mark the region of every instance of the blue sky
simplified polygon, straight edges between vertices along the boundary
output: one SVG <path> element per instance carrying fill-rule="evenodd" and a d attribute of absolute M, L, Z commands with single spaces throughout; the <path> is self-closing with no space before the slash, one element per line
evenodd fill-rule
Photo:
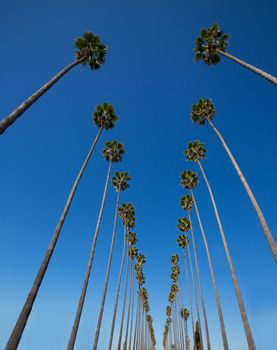
<path fill-rule="evenodd" d="M 276 1 L 200 1 L 189 3 L 182 1 L 79 1 L 43 1 L 2 1 L 0 6 L 1 48 L 0 88 L 1 92 L 0 113 L 2 118 L 74 58 L 74 39 L 87 30 L 97 33 L 109 47 L 106 63 L 96 74 L 83 66 L 75 68 L 32 107 L 0 139 L 1 168 L 0 177 L 0 282 L 0 348 L 4 346 L 21 308 L 54 229 L 76 174 L 97 131 L 91 120 L 95 105 L 106 101 L 113 104 L 119 117 L 118 123 L 114 129 L 103 134 L 80 185 L 21 342 L 19 350 L 56 350 L 65 348 L 75 312 L 104 185 L 107 164 L 100 155 L 105 141 L 116 138 L 125 144 L 127 153 L 123 161 L 114 167 L 114 171 L 128 171 L 133 177 L 130 189 L 124 193 L 121 200 L 133 202 L 136 207 L 138 247 L 148 257 L 145 271 L 158 346 L 160 350 L 169 285 L 170 255 L 176 251 L 176 220 L 184 214 L 178 206 L 179 198 L 186 192 L 179 187 L 179 175 L 186 168 L 198 169 L 185 161 L 182 152 L 188 141 L 196 138 L 206 143 L 209 155 L 203 163 L 214 190 L 258 350 L 270 349 L 275 340 L 277 280 L 276 268 L 252 206 L 218 139 L 208 127 L 193 126 L 189 118 L 190 107 L 200 97 L 212 97 L 217 109 L 215 123 L 224 135 L 260 203 L 273 234 L 277 231 L 276 206 L 276 89 L 270 83 L 225 59 L 215 67 L 208 67 L 201 63 L 193 63 L 193 44 L 200 28 L 217 21 L 226 32 L 231 34 L 229 52 L 276 76 L 276 47 L 272 44 L 276 36 L 275 21 Z M 243 350 L 247 347 L 228 268 L 207 191 L 202 178 L 196 195 L 211 249 L 231 349 Z M 94 263 L 92 276 L 76 346 L 78 350 L 91 349 L 103 282 L 115 201 L 115 191 L 110 187 Z M 200 267 L 213 349 L 222 349 L 215 302 L 203 244 L 194 213 L 193 220 L 196 231 Z M 114 263 L 99 348 L 105 350 L 121 249 L 122 233 L 119 225 Z"/>

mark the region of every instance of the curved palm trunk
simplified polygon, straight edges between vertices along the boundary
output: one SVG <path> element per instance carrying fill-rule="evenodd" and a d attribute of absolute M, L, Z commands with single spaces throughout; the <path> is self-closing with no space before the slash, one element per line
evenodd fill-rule
<path fill-rule="evenodd" d="M 211 121 L 207 119 L 208 122 L 212 128 L 219 138 L 229 157 L 247 193 L 255 209 L 260 222 L 264 232 L 266 238 L 276 263 L 277 263 L 277 246 L 271 233 L 266 221 L 260 208 L 253 194 L 236 161 L 230 150 L 227 145 L 223 137 Z"/>
<path fill-rule="evenodd" d="M 113 254 L 114 247 L 114 243 L 116 234 L 117 219 L 119 202 L 120 196 L 120 189 L 117 194 L 116 205 L 114 221 L 112 237 L 111 242 L 107 269 L 106 273 L 106 277 L 104 287 L 101 304 L 99 313 L 98 318 L 97 326 L 94 341 L 93 350 L 96 350 L 97 348 L 100 332 L 102 321 L 107 291 L 109 278 Z"/>
<path fill-rule="evenodd" d="M 114 306 L 112 322 L 110 333 L 109 345 L 108 350 L 111 350 L 113 341 L 114 330 L 115 326 L 116 317 L 118 305 L 120 291 L 122 276 L 124 262 L 126 247 L 126 227 L 124 227 L 124 240 L 123 245 L 122 256 L 121 260 L 119 276 L 115 302 Z"/>
<path fill-rule="evenodd" d="M 81 317 L 85 299 L 92 266 L 95 248 L 96 246 L 99 230 L 105 204 L 107 191 L 111 172 L 112 163 L 110 160 L 106 180 L 102 201 L 99 213 L 96 227 L 91 248 L 89 257 L 83 285 L 75 317 L 69 341 L 67 346 L 67 350 L 73 350 L 75 342 Z"/>
<path fill-rule="evenodd" d="M 117 349 L 120 350 L 121 350 L 121 346 L 123 329 L 124 319 L 126 303 L 128 286 L 129 267 L 128 250 L 127 248 L 126 257 L 126 273 L 125 278 L 126 278 L 124 295 L 123 304 L 122 314 L 121 318 L 120 331 L 118 343 Z"/>
<path fill-rule="evenodd" d="M 89 161 L 103 129 L 104 128 L 100 128 L 91 147 L 87 156 L 76 178 L 70 193 L 67 200 L 66 204 L 60 217 L 54 233 L 51 239 L 50 243 L 46 252 L 43 259 L 38 272 L 32 286 L 31 290 L 30 290 L 21 312 L 19 316 L 6 346 L 5 350 L 13 350 L 17 349 L 23 333 L 24 329 L 26 325 L 38 292 L 42 282 L 52 256 L 61 231 L 63 225 L 69 210 L 75 193 L 81 178 Z"/>
<path fill-rule="evenodd" d="M 190 289 L 190 285 L 189 281 L 188 270 L 186 259 L 186 255 L 184 250 L 183 252 L 185 267 L 186 277 L 188 293 L 190 306 L 190 311 L 192 327 L 192 333 L 194 338 L 195 331 L 194 324 L 193 308 L 192 305 L 192 301 Z"/>
<path fill-rule="evenodd" d="M 220 322 L 221 332 L 224 350 L 228 350 L 229 349 L 225 327 L 222 310 L 218 291 L 214 273 L 210 252 L 209 248 L 204 229 L 203 228 L 201 219 L 199 213 L 196 201 L 194 197 L 193 191 L 191 191 L 191 196 L 192 196 L 195 208 L 201 233 L 203 238 L 207 256 L 209 266 L 212 279 L 213 286 L 215 295 L 218 313 L 219 318 Z"/>
<path fill-rule="evenodd" d="M 37 100 L 45 93 L 60 79 L 68 72 L 77 65 L 81 63 L 83 61 L 81 60 L 77 60 L 67 66 L 63 69 L 44 85 L 38 90 L 28 98 L 19 106 L 12 112 L 10 114 L 0 121 L 0 135 L 5 132 L 5 130 L 13 124 L 27 109 L 31 107 L 33 103 Z"/>
<path fill-rule="evenodd" d="M 201 350 L 205 349 L 204 348 L 203 343 L 202 329 L 200 319 L 200 315 L 199 311 L 198 300 L 197 296 L 195 280 L 194 275 L 193 269 L 192 262 L 189 245 L 188 246 L 188 252 L 190 267 L 191 274 L 192 276 L 192 280 L 194 295 L 195 302 L 196 308 L 197 316 L 199 327 L 200 338 L 201 346 Z"/>
<path fill-rule="evenodd" d="M 233 282 L 236 295 L 240 310 L 242 320 L 247 340 L 249 349 L 254 350 L 256 349 L 247 316 L 243 300 L 236 275 L 231 257 L 229 251 L 229 250 L 224 232 L 217 208 L 212 191 L 205 173 L 202 166 L 200 162 L 197 162 L 200 168 L 207 186 L 213 206 L 220 233 L 225 251 L 229 266 Z"/>
<path fill-rule="evenodd" d="M 249 64 L 246 62 L 226 52 L 219 50 L 217 50 L 220 54 L 228 58 L 244 67 L 253 72 L 259 75 L 265 79 L 269 81 L 275 85 L 277 85 L 277 78 L 254 66 Z"/>
<path fill-rule="evenodd" d="M 133 276 L 133 262 L 130 257 L 130 287 L 129 298 L 128 307 L 127 320 L 125 336 L 123 348 L 123 350 L 127 350 L 127 344 L 129 332 L 130 316 L 131 311 L 132 295 Z"/>
<path fill-rule="evenodd" d="M 188 211 L 188 217 L 191 224 L 191 229 L 192 241 L 193 245 L 194 257 L 196 269 L 197 276 L 198 286 L 200 293 L 201 302 L 203 314 L 205 326 L 206 337 L 207 345 L 207 349 L 209 350 L 211 349 L 209 333 L 207 317 L 206 310 L 205 306 L 203 293 L 199 270 L 197 254 L 196 249 L 194 234 L 191 218 L 190 213 L 190 211 Z"/>

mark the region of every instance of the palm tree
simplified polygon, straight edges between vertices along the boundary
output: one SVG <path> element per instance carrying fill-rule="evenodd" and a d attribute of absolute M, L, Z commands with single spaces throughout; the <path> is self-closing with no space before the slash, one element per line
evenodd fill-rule
<path fill-rule="evenodd" d="M 95 335 L 93 349 L 97 349 L 98 341 L 100 333 L 101 326 L 106 297 L 111 266 L 114 246 L 114 242 L 116 233 L 117 220 L 120 195 L 122 191 L 126 190 L 129 186 L 128 181 L 132 179 L 127 172 L 116 172 L 115 176 L 112 179 L 112 183 L 117 193 L 115 213 L 113 229 L 109 256 L 108 260 L 108 264 L 106 272 L 106 277 L 103 291 L 101 304 L 99 313 L 98 318 L 97 326 Z"/>
<path fill-rule="evenodd" d="M 231 257 L 223 228 L 212 191 L 209 183 L 203 168 L 200 161 L 205 157 L 206 151 L 203 144 L 198 141 L 193 142 L 189 143 L 187 148 L 184 152 L 186 156 L 187 160 L 191 160 L 196 162 L 199 166 L 203 176 L 208 189 L 214 210 L 220 233 L 226 255 L 228 262 L 232 278 L 237 299 L 239 306 L 242 319 L 247 340 L 249 349 L 252 350 L 256 350 L 255 346 L 254 341 L 248 320 L 243 300 L 236 275 Z"/>
<path fill-rule="evenodd" d="M 270 248 L 276 263 L 277 263 L 277 246 L 271 233 L 266 221 L 260 208 L 243 174 L 230 150 L 227 145 L 223 137 L 213 123 L 212 120 L 215 115 L 215 107 L 211 99 L 204 99 L 200 98 L 198 102 L 192 106 L 191 118 L 193 122 L 203 125 L 207 122 L 211 127 L 219 138 L 229 157 L 250 199 L 255 209 Z"/>
<path fill-rule="evenodd" d="M 101 64 L 105 63 L 105 57 L 107 50 L 107 46 L 102 44 L 98 36 L 90 32 L 85 32 L 82 37 L 77 39 L 75 42 L 76 50 L 75 54 L 76 60 L 67 66 L 58 73 L 50 80 L 38 90 L 28 98 L 12 112 L 10 114 L 0 121 L 0 135 L 9 127 L 29 108 L 60 79 L 74 67 L 80 64 L 89 65 L 92 70 L 96 70 L 100 68 Z"/>
<path fill-rule="evenodd" d="M 112 321 L 112 323 L 110 333 L 109 345 L 108 350 L 111 350 L 112 347 L 114 331 L 117 311 L 120 291 L 121 285 L 122 276 L 124 263 L 124 259 L 127 254 L 126 253 L 127 241 L 127 237 L 126 232 L 131 229 L 135 227 L 135 210 L 134 206 L 130 203 L 123 203 L 119 210 L 118 209 L 119 215 L 123 221 L 124 230 L 123 235 L 124 236 L 123 243 L 122 255 L 119 274 L 118 282 L 115 301 L 114 306 Z M 133 234 L 132 239 L 133 244 L 137 243 L 136 242 L 136 238 Z M 130 233 L 128 236 L 130 240 Z"/>
<path fill-rule="evenodd" d="M 85 299 L 93 261 L 94 254 L 96 246 L 98 236 L 105 203 L 112 165 L 113 163 L 117 163 L 122 160 L 122 156 L 125 152 L 123 144 L 119 143 L 119 142 L 115 140 L 113 141 L 105 141 L 106 148 L 102 152 L 104 159 L 108 161 L 109 163 L 106 180 L 102 201 L 95 230 L 94 234 L 91 248 L 84 280 L 82 289 L 73 325 L 71 332 L 69 341 L 67 346 L 67 350 L 73 350 L 76 338 L 81 317 Z"/>
<path fill-rule="evenodd" d="M 186 350 L 189 350 L 189 341 L 187 329 L 187 321 L 190 315 L 189 310 L 185 308 L 181 308 L 180 312 L 181 316 L 184 321 L 185 327 L 185 332 L 186 346 Z"/>
<path fill-rule="evenodd" d="M 206 336 L 207 342 L 207 349 L 209 350 L 211 349 L 209 333 L 207 316 L 206 311 L 201 281 L 200 276 L 198 261 L 198 257 L 197 256 L 195 240 L 194 236 L 194 232 L 190 215 L 190 211 L 191 211 L 193 205 L 193 201 L 191 196 L 187 195 L 182 197 L 180 203 L 181 207 L 188 212 L 188 226 L 191 231 L 192 239 L 194 254 L 194 258 L 196 269 L 198 286 L 200 293 L 201 302 L 203 315 L 204 319 Z"/>
<path fill-rule="evenodd" d="M 269 74 L 262 70 L 257 68 L 226 52 L 226 50 L 228 43 L 229 35 L 223 33 L 218 24 L 214 24 L 209 28 L 205 28 L 201 29 L 200 33 L 200 37 L 197 38 L 195 42 L 195 55 L 194 57 L 195 61 L 203 60 L 207 65 L 212 65 L 216 64 L 220 62 L 220 55 L 224 56 L 228 58 L 262 77 L 267 80 L 276 85 L 277 85 L 277 78 Z"/>
<path fill-rule="evenodd" d="M 228 350 L 228 344 L 222 310 L 219 295 L 216 282 L 209 248 L 205 233 L 199 213 L 196 201 L 193 192 L 198 183 L 198 177 L 197 173 L 193 172 L 189 170 L 190 171 L 184 171 L 181 175 L 181 186 L 191 191 L 191 195 L 187 195 L 182 198 L 180 203 L 182 208 L 189 211 L 191 210 L 194 204 L 197 216 L 200 229 L 204 243 L 208 260 L 214 290 L 217 306 L 220 323 L 222 338 L 224 350 Z M 191 181 L 186 180 L 191 177 Z M 184 182 L 183 179 L 186 179 Z"/>
<path fill-rule="evenodd" d="M 38 292 L 52 256 L 61 231 L 63 225 L 66 218 L 79 183 L 89 161 L 101 134 L 104 129 L 108 130 L 113 128 L 118 118 L 116 115 L 113 107 L 107 103 L 102 104 L 104 105 L 97 105 L 96 110 L 93 114 L 93 120 L 99 130 L 85 159 L 75 180 L 66 202 L 65 206 L 59 219 L 58 223 L 54 232 L 35 279 L 27 297 L 21 312 L 19 316 L 6 346 L 6 350 L 12 350 L 17 348 L 28 320 L 30 314 Z"/>

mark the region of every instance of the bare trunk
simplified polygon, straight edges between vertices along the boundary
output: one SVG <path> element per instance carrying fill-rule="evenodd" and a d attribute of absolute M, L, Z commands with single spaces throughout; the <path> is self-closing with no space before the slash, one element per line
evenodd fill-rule
<path fill-rule="evenodd" d="M 113 230 L 109 256 L 105 282 L 102 298 L 99 314 L 98 319 L 95 337 L 94 340 L 93 350 L 96 350 L 97 348 L 100 332 L 101 327 L 104 308 L 105 304 L 106 296 L 108 285 L 109 278 L 112 260 L 113 255 L 114 243 L 116 232 L 117 218 L 118 212 L 118 208 L 120 196 L 120 191 L 119 189 L 117 196 L 115 213 L 114 220 Z"/>
<path fill-rule="evenodd" d="M 90 275 L 93 261 L 94 253 L 97 241 L 100 225 L 103 213 L 106 197 L 110 176 L 112 164 L 110 160 L 106 180 L 102 201 L 99 213 L 96 227 L 91 248 L 87 266 L 85 277 L 81 293 L 77 309 L 70 337 L 67 348 L 67 350 L 73 350 L 76 339 L 77 334 L 80 321 L 83 308 Z"/>
<path fill-rule="evenodd" d="M 45 254 L 31 289 L 28 294 L 27 298 L 6 346 L 5 350 L 13 350 L 17 349 L 25 327 L 26 325 L 41 284 L 42 282 L 52 256 L 61 231 L 63 225 L 67 215 L 77 188 L 81 178 L 89 161 L 103 129 L 104 128 L 100 128 L 91 147 L 87 156 L 76 178 L 68 198 L 66 204 L 60 217 L 54 233 L 51 239 L 51 241 Z"/>
<path fill-rule="evenodd" d="M 134 276 L 132 279 L 132 297 L 131 314 L 131 319 L 129 340 L 128 350 L 131 350 L 132 348 L 132 343 L 133 337 L 132 339 L 133 331 L 133 323 L 134 307 Z M 134 270 L 134 266 L 133 265 L 132 270 Z"/>
<path fill-rule="evenodd" d="M 246 62 L 226 52 L 219 50 L 217 50 L 220 54 L 228 58 L 244 67 L 253 72 L 259 75 L 265 79 L 269 81 L 275 85 L 277 85 L 277 78 L 254 66 L 249 64 Z"/>
<path fill-rule="evenodd" d="M 111 350 L 113 341 L 114 330 L 115 326 L 116 317 L 118 305 L 120 291 L 122 276 L 124 262 L 126 247 L 126 227 L 124 227 L 124 240 L 123 245 L 122 256 L 121 260 L 119 276 L 117 289 L 116 296 L 113 313 L 112 324 L 110 334 L 109 345 L 108 350 Z"/>
<path fill-rule="evenodd" d="M 28 98 L 19 106 L 12 112 L 10 114 L 0 121 L 0 135 L 5 132 L 5 130 L 13 124 L 27 109 L 31 107 L 33 103 L 37 100 L 45 93 L 61 78 L 74 67 L 79 64 L 80 64 L 82 60 L 78 60 L 70 64 L 62 70 L 49 81 L 38 90 L 32 95 Z"/>
<path fill-rule="evenodd" d="M 134 337 L 133 350 L 137 349 L 136 348 L 137 340 L 137 331 L 138 323 L 139 307 L 139 298 L 137 298 L 137 303 L 136 314 L 136 318 L 134 332 Z"/>
<path fill-rule="evenodd" d="M 254 350 L 256 349 L 254 341 L 248 320 L 245 308 L 240 290 L 237 278 L 229 251 L 229 250 L 224 232 L 217 208 L 212 191 L 205 173 L 202 166 L 200 162 L 197 162 L 200 168 L 207 186 L 210 195 L 214 210 L 219 229 L 223 243 L 229 266 L 238 302 L 242 319 L 245 332 L 248 344 L 249 350 Z"/>
<path fill-rule="evenodd" d="M 188 270 L 186 259 L 186 255 L 184 250 L 183 254 L 184 256 L 185 269 L 186 275 L 187 286 L 189 299 L 190 307 L 191 322 L 192 326 L 192 332 L 193 336 L 195 334 L 194 321 L 193 310 L 191 294 L 190 287 L 189 279 Z"/>
<path fill-rule="evenodd" d="M 204 242 L 205 247 L 209 266 L 212 279 L 213 286 L 217 305 L 218 314 L 220 322 L 221 331 L 224 350 L 228 350 L 229 349 L 228 344 L 226 333 L 223 316 L 220 300 L 216 282 L 212 263 L 210 255 L 209 247 L 207 241 L 204 229 L 203 228 L 197 205 L 193 192 L 191 190 L 191 195 L 193 199 L 194 204 L 200 228 Z"/>
<path fill-rule="evenodd" d="M 130 287 L 129 298 L 128 307 L 127 320 L 125 336 L 123 348 L 123 350 L 127 350 L 127 344 L 129 332 L 130 316 L 131 311 L 132 295 L 133 276 L 133 262 L 131 258 L 130 259 Z"/>
<path fill-rule="evenodd" d="M 271 251 L 275 260 L 275 263 L 277 263 L 277 246 L 271 233 L 266 221 L 260 208 L 253 194 L 236 161 L 226 143 L 224 139 L 220 133 L 211 121 L 207 119 L 208 122 L 219 138 L 229 157 L 247 193 L 255 209 L 263 230 Z"/>

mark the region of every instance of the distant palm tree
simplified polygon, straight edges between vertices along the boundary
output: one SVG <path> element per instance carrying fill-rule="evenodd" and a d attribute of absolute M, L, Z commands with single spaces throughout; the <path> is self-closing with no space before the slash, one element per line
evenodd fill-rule
<path fill-rule="evenodd" d="M 127 189 L 129 186 L 128 181 L 132 179 L 127 172 L 116 172 L 115 176 L 112 179 L 112 183 L 117 193 L 115 213 L 113 229 L 109 256 L 108 260 L 108 264 L 106 272 L 106 277 L 103 291 L 101 304 L 99 313 L 98 318 L 97 326 L 95 335 L 93 349 L 96 350 L 97 348 L 100 332 L 102 321 L 103 314 L 105 303 L 107 290 L 111 266 L 114 247 L 114 243 L 116 232 L 117 219 L 118 213 L 118 209 L 120 197 L 121 192 Z"/>
<path fill-rule="evenodd" d="M 198 176 L 196 172 L 192 172 L 191 170 L 186 170 L 181 175 L 181 186 L 191 191 L 191 195 L 187 195 L 181 198 L 181 207 L 187 210 L 190 210 L 194 204 L 197 216 L 200 229 L 203 238 L 207 256 L 212 279 L 213 286 L 216 299 L 217 307 L 220 323 L 223 344 L 224 350 L 228 350 L 228 344 L 225 327 L 221 305 L 217 286 L 216 282 L 209 248 L 205 233 L 199 213 L 196 201 L 193 192 L 198 183 Z"/>
<path fill-rule="evenodd" d="M 134 206 L 130 203 L 123 203 L 121 207 L 119 209 L 119 216 L 122 218 L 123 222 L 124 229 L 123 236 L 124 236 L 123 240 L 123 244 L 122 255 L 119 274 L 118 282 L 114 307 L 111 327 L 110 334 L 108 350 L 111 350 L 112 346 L 115 326 L 116 317 L 120 292 L 122 276 L 125 256 L 126 256 L 126 262 L 127 260 L 127 253 L 126 255 L 127 247 L 127 237 L 126 232 L 131 229 L 135 227 L 135 210 Z M 132 238 L 132 242 L 136 243 L 136 238 L 134 235 Z M 130 239 L 130 234 L 129 237 Z"/>
<path fill-rule="evenodd" d="M 257 68 L 226 52 L 226 50 L 228 43 L 229 35 L 223 33 L 218 24 L 214 24 L 209 28 L 205 28 L 201 29 L 200 33 L 200 37 L 197 38 L 195 44 L 195 55 L 194 57 L 195 61 L 202 60 L 208 65 L 217 64 L 220 60 L 220 54 L 228 58 L 244 67 L 257 74 L 261 76 L 265 79 L 276 85 L 277 85 L 277 78 L 269 74 L 262 70 Z"/>
<path fill-rule="evenodd" d="M 105 63 L 105 57 L 107 49 L 107 46 L 101 44 L 100 38 L 96 35 L 90 32 L 85 32 L 81 38 L 79 38 L 75 41 L 76 51 L 76 60 L 67 66 L 27 99 L 12 112 L 2 120 L 0 122 L 0 135 L 18 119 L 27 109 L 31 107 L 33 103 L 37 100 L 45 93 L 60 79 L 74 67 L 80 64 L 89 65 L 92 70 L 96 70 L 100 68 L 101 64 Z"/>
<path fill-rule="evenodd" d="M 200 98 L 198 102 L 192 106 L 191 118 L 193 122 L 203 125 L 207 122 L 211 127 L 219 138 L 231 161 L 254 207 L 264 232 L 266 238 L 274 258 L 277 263 L 277 246 L 271 233 L 266 221 L 260 208 L 243 174 L 230 150 L 227 145 L 223 137 L 213 123 L 212 120 L 215 114 L 215 107 L 211 99 L 204 99 Z"/>
<path fill-rule="evenodd" d="M 223 228 L 211 188 L 203 168 L 200 161 L 205 157 L 206 151 L 203 144 L 196 140 L 196 141 L 189 143 L 187 148 L 184 152 L 186 156 L 187 160 L 191 160 L 196 162 L 199 166 L 207 186 L 210 196 L 218 225 L 224 248 L 228 262 L 233 282 L 236 295 L 239 306 L 242 319 L 247 340 L 249 349 L 254 350 L 256 349 L 247 316 L 243 300 L 236 275 L 231 257 Z"/>
<path fill-rule="evenodd" d="M 63 225 L 71 205 L 74 196 L 80 181 L 97 143 L 101 134 L 104 129 L 108 130 L 113 128 L 118 118 L 116 115 L 113 107 L 107 103 L 102 104 L 104 105 L 97 105 L 96 110 L 93 114 L 93 121 L 99 128 L 99 130 L 75 180 L 62 213 L 59 219 L 58 223 L 51 239 L 51 241 L 45 254 L 37 274 L 18 319 L 6 346 L 6 350 L 11 350 L 16 349 L 19 343 L 30 314 L 38 292 L 56 245 L 58 239 Z"/>
<path fill-rule="evenodd" d="M 98 236 L 105 203 L 112 165 L 113 163 L 117 163 L 122 160 L 122 156 L 125 152 L 123 144 L 119 143 L 119 142 L 115 140 L 113 141 L 105 141 L 106 148 L 102 152 L 104 157 L 109 163 L 106 180 L 102 201 L 95 230 L 92 244 L 90 252 L 86 271 L 82 289 L 74 321 L 70 337 L 67 348 L 67 350 L 73 350 L 76 338 L 81 317 L 85 299 L 93 261 L 94 254 Z"/>
<path fill-rule="evenodd" d="M 201 302 L 203 315 L 204 319 L 206 336 L 207 344 L 207 349 L 209 350 L 211 349 L 208 324 L 207 316 L 204 299 L 199 269 L 198 262 L 195 240 L 194 236 L 194 232 L 190 215 L 190 212 L 193 206 L 193 201 L 191 196 L 187 195 L 188 196 L 183 196 L 181 199 L 180 204 L 183 209 L 187 211 L 188 215 L 188 220 L 191 232 L 192 238 L 195 265 L 196 269 L 198 286 L 200 293 Z"/>

